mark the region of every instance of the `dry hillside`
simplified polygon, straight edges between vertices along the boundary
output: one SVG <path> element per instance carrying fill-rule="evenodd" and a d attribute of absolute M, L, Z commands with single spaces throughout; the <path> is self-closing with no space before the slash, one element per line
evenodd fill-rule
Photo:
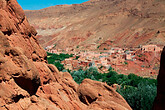
<path fill-rule="evenodd" d="M 112 46 L 127 47 L 135 47 L 140 45 L 149 44 L 157 44 L 161 46 L 165 43 L 165 0 L 90 0 L 90 1 L 80 4 L 67 5 L 63 5 L 55 6 L 39 10 L 33 11 L 25 11 L 30 23 L 37 29 L 39 35 L 38 38 L 42 46 L 46 46 L 54 44 L 61 48 L 72 47 L 76 48 L 78 46 L 81 48 L 96 49 L 98 46 L 108 48 Z"/>

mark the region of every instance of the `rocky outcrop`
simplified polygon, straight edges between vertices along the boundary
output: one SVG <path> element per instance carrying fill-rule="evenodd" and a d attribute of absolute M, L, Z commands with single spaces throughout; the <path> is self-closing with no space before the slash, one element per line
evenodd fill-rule
<path fill-rule="evenodd" d="M 53 65 L 47 64 L 46 57 L 46 53 L 38 43 L 36 39 L 36 32 L 33 27 L 30 26 L 22 9 L 15 0 L 0 0 L 0 110 L 62 110 L 85 110 L 89 109 L 93 110 L 110 109 L 117 109 L 127 110 L 131 109 L 125 100 L 109 86 L 103 83 L 94 81 L 87 79 L 80 85 L 74 82 L 70 74 L 66 72 L 59 72 L 57 68 Z"/>
<path fill-rule="evenodd" d="M 114 109 L 117 110 L 125 110 L 129 108 L 130 109 L 131 109 L 126 102 L 123 97 L 118 94 L 113 88 L 104 83 L 102 83 L 88 79 L 87 79 L 83 80 L 83 81 L 78 88 L 78 92 L 79 98 L 84 104 L 88 105 L 88 109 L 101 110 L 107 109 L 108 110 Z"/>
<path fill-rule="evenodd" d="M 157 95 L 154 102 L 153 110 L 164 110 L 165 104 L 165 85 L 164 87 L 165 79 L 165 46 L 164 48 L 161 55 L 160 68 L 159 73 L 157 79 L 158 83 L 157 88 Z"/>

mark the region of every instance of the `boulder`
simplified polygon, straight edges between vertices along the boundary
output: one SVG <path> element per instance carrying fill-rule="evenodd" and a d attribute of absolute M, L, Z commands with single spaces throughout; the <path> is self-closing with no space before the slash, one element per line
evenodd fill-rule
<path fill-rule="evenodd" d="M 117 93 L 114 89 L 106 84 L 101 82 L 95 81 L 89 79 L 85 79 L 80 85 L 77 92 L 79 96 L 79 98 L 84 104 L 88 105 L 88 109 L 103 110 L 107 109 L 108 110 L 131 110 L 130 106 L 127 103 L 121 95 Z"/>

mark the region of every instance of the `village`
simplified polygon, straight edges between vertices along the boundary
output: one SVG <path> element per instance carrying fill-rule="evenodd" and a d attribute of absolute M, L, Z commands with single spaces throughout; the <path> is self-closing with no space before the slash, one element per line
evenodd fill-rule
<path fill-rule="evenodd" d="M 73 57 L 66 59 L 65 60 L 60 63 L 63 64 L 66 69 L 73 70 L 78 70 L 80 69 L 85 70 L 89 68 L 90 67 L 96 67 L 100 73 L 104 73 L 108 72 L 108 68 L 112 68 L 119 73 L 124 74 L 128 74 L 133 73 L 140 76 L 148 77 L 152 77 L 157 75 L 159 67 L 160 58 L 160 53 L 162 50 L 161 48 L 156 45 L 145 45 L 138 48 L 130 49 L 124 49 L 117 47 L 112 47 L 111 49 L 107 50 L 102 50 L 101 52 L 95 51 L 78 51 L 80 52 L 75 51 L 72 49 L 67 48 L 64 50 L 58 49 L 54 49 L 53 46 L 50 46 L 46 47 L 47 52 L 52 53 L 58 54 L 62 53 L 69 54 L 73 54 Z"/>

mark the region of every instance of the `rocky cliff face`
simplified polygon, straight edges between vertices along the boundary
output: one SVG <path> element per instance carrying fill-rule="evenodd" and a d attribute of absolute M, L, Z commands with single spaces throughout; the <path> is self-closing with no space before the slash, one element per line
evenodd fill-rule
<path fill-rule="evenodd" d="M 165 79 L 165 46 L 164 48 L 161 55 L 160 67 L 159 74 L 157 80 L 158 80 L 157 93 L 157 97 L 155 99 L 154 103 L 153 110 L 164 110 L 165 106 L 165 85 L 164 87 Z"/>
<path fill-rule="evenodd" d="M 115 91 L 111 87 L 106 84 L 99 82 L 86 79 L 79 85 L 75 83 L 69 73 L 65 73 L 59 72 L 55 66 L 47 64 L 46 57 L 46 53 L 41 47 L 38 43 L 36 39 L 36 32 L 34 28 L 30 26 L 24 13 L 22 9 L 15 0 L 0 0 L 0 110 L 62 110 L 103 110 L 129 110 L 131 109 L 125 100 Z"/>

